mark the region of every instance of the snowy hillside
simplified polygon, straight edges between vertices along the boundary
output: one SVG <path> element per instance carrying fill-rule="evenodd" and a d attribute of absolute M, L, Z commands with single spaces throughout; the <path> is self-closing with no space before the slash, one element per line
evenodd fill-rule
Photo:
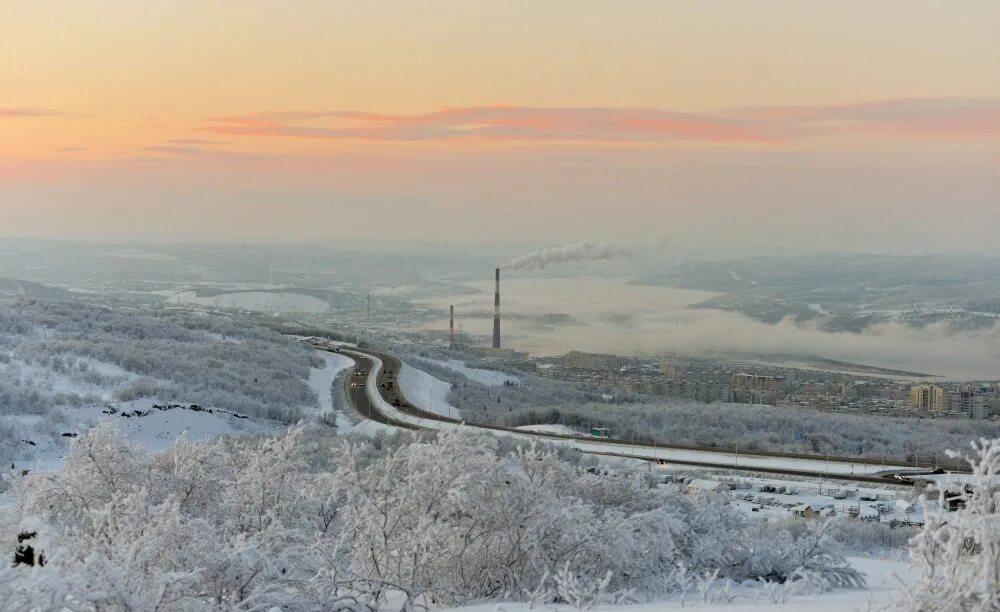
<path fill-rule="evenodd" d="M 190 436 L 273 432 L 307 414 L 315 414 L 320 399 L 330 400 L 329 384 L 343 360 L 326 370 L 312 370 L 328 363 L 295 341 L 268 330 L 218 317 L 195 316 L 181 312 L 119 310 L 85 305 L 16 299 L 3 302 L 0 311 L 0 465 L 37 465 L 54 463 L 68 451 L 69 434 L 79 434 L 100 421 L 117 420 L 128 434 L 156 449 L 185 431 Z M 154 404 L 197 405 L 207 411 L 152 410 L 140 418 L 123 418 L 119 415 L 145 411 Z M 325 394 L 317 393 L 312 386 L 326 386 Z M 237 420 L 234 413 L 251 418 Z"/>
<path fill-rule="evenodd" d="M 354 363 L 352 359 L 343 355 L 320 350 L 314 351 L 318 358 L 322 360 L 321 367 L 311 367 L 308 382 L 309 386 L 316 394 L 318 398 L 318 406 L 321 413 L 334 410 L 331 394 L 331 388 L 338 374 L 351 367 Z"/>
<path fill-rule="evenodd" d="M 127 439 L 152 452 L 160 452 L 171 446 L 180 436 L 191 442 L 216 439 L 221 436 L 276 435 L 286 428 L 278 422 L 264 422 L 236 413 L 189 404 L 165 402 L 152 397 L 133 401 L 64 409 L 65 422 L 55 436 L 36 429 L 33 433 L 25 432 L 23 442 L 27 448 L 12 459 L 10 464 L 14 470 L 51 471 L 62 467 L 70 442 L 100 423 L 112 424 L 121 430 Z M 32 414 L 12 418 L 26 424 L 39 424 L 40 417 Z"/>
<path fill-rule="evenodd" d="M 506 384 L 514 384 L 520 381 L 519 377 L 499 371 L 480 368 L 467 367 L 461 360 L 450 360 L 436 362 L 450 369 L 451 369 L 473 381 L 488 386 L 496 386 Z"/>
<path fill-rule="evenodd" d="M 451 383 L 443 381 L 422 370 L 416 368 L 404 362 L 398 375 L 398 383 L 403 394 L 411 404 L 426 411 L 452 418 L 461 418 L 461 412 L 449 403 L 447 399 L 452 387 Z"/>

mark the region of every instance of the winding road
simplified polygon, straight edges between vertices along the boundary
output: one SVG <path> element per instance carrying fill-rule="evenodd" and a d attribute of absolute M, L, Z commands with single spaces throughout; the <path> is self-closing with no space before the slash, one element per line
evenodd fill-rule
<path fill-rule="evenodd" d="M 345 381 L 347 397 L 358 416 L 393 427 L 412 430 L 436 430 L 458 427 L 469 427 L 496 434 L 527 439 L 543 439 L 552 443 L 567 445 L 578 451 L 593 454 L 631 458 L 665 464 L 688 465 L 869 483 L 898 484 L 907 482 L 907 476 L 928 473 L 931 469 L 888 463 L 877 459 L 729 450 L 673 444 L 638 444 L 620 440 L 597 440 L 576 436 L 504 428 L 500 426 L 467 422 L 420 409 L 408 401 L 395 381 L 401 365 L 400 359 L 380 351 L 310 342 L 313 348 L 338 352 L 356 361 Z"/>

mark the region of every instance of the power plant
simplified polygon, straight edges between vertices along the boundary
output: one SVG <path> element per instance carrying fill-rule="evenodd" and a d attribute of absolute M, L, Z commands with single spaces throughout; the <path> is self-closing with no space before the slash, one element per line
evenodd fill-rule
<path fill-rule="evenodd" d="M 495 289 L 495 307 L 493 327 L 492 348 L 497 349 L 501 348 L 500 325 L 500 268 L 496 268 L 495 273 L 496 280 Z"/>

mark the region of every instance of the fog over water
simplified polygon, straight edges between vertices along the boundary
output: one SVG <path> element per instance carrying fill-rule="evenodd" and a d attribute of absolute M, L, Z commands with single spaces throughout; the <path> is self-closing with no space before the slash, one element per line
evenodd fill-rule
<path fill-rule="evenodd" d="M 695 355 L 706 352 L 737 352 L 764 355 L 792 355 L 815 356 L 887 368 L 927 373 L 954 379 L 994 379 L 1000 377 L 1000 327 L 972 332 L 954 332 L 946 322 L 917 329 L 894 323 L 874 326 L 864 333 L 831 333 L 819 330 L 812 323 L 798 324 L 789 319 L 772 326 L 732 312 L 687 308 L 714 295 L 708 292 L 668 288 L 628 285 L 626 280 L 594 279 L 507 279 L 502 281 L 501 296 L 504 346 L 541 356 L 558 355 L 573 350 L 640 356 L 671 352 Z M 468 334 L 488 336 L 492 330 L 493 286 L 490 280 L 468 284 L 482 293 L 418 300 L 423 305 L 444 310 L 454 303 L 458 325 Z M 565 313 L 573 318 L 572 325 L 544 325 L 536 318 L 549 313 Z M 426 328 L 447 330 L 447 318 L 429 322 Z"/>

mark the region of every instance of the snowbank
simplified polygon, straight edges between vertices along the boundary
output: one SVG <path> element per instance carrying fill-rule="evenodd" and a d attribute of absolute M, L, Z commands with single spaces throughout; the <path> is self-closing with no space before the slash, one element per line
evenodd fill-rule
<path fill-rule="evenodd" d="M 332 384 L 338 373 L 352 366 L 354 362 L 350 358 L 340 354 L 317 350 L 315 354 L 324 360 L 324 368 L 311 368 L 308 382 L 309 386 L 316 392 L 319 398 L 319 408 L 321 412 L 327 412 L 333 410 L 331 392 Z"/>
<path fill-rule="evenodd" d="M 535 432 L 556 434 L 560 435 L 581 436 L 581 433 L 567 426 L 558 424 L 538 424 L 536 425 L 529 425 L 516 427 L 515 430 Z"/>
<path fill-rule="evenodd" d="M 397 378 L 400 389 L 408 401 L 413 405 L 428 412 L 451 418 L 461 418 L 461 414 L 458 409 L 447 402 L 447 396 L 451 389 L 451 384 L 436 378 L 403 362 Z"/>

